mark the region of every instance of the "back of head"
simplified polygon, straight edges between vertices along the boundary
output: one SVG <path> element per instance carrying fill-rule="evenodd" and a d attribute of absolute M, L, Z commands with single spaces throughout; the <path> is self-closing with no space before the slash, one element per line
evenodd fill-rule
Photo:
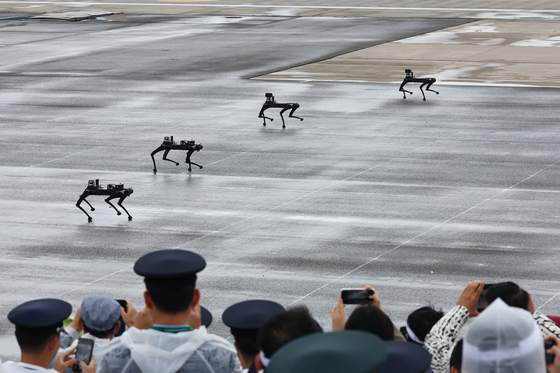
<path fill-rule="evenodd" d="M 286 344 L 302 336 L 322 331 L 319 325 L 312 317 L 306 307 L 300 306 L 276 314 L 262 324 L 259 331 L 258 340 L 259 349 L 263 352 L 266 358 L 270 359 L 276 351 Z"/>
<path fill-rule="evenodd" d="M 456 372 L 461 372 L 462 358 L 463 343 L 463 339 L 459 339 L 453 349 L 450 360 L 450 368 L 454 368 L 458 371 Z"/>
<path fill-rule="evenodd" d="M 495 299 L 500 298 L 508 305 L 512 307 L 516 307 L 528 310 L 529 297 L 527 292 L 519 287 L 518 285 L 512 282 L 503 282 L 492 285 L 488 290 L 484 298 L 487 304 L 491 304 Z"/>
<path fill-rule="evenodd" d="M 157 309 L 168 314 L 175 314 L 186 311 L 189 307 L 193 299 L 195 288 L 195 284 L 192 278 L 155 279 L 149 278 L 145 278 L 146 289 Z"/>
<path fill-rule="evenodd" d="M 496 299 L 493 303 L 482 312 L 472 323 L 467 332 L 463 342 L 462 373 L 543 373 L 546 369 L 543 337 L 537 325 L 530 313 L 517 307 L 510 307 L 500 299 Z"/>
<path fill-rule="evenodd" d="M 375 306 L 363 306 L 355 309 L 348 319 L 345 326 L 345 330 L 357 330 L 366 331 L 375 334 L 383 340 L 386 341 L 394 340 L 394 327 L 392 322 L 386 314 Z"/>
<path fill-rule="evenodd" d="M 422 307 L 412 312 L 407 319 L 407 333 L 410 339 L 419 344 L 423 344 L 426 336 L 437 322 L 443 317 L 444 313 L 436 310 L 431 307 L 428 306 Z"/>
<path fill-rule="evenodd" d="M 98 338 L 111 338 L 113 335 L 121 314 L 121 306 L 117 301 L 105 295 L 98 294 L 86 297 L 82 302 L 81 307 L 82 323 L 86 332 Z"/>

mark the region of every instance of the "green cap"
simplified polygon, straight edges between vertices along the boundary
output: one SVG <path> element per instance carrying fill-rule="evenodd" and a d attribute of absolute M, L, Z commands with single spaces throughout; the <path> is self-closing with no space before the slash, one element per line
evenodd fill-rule
<path fill-rule="evenodd" d="M 352 330 L 341 331 L 325 333 L 314 333 L 297 339 L 284 346 L 275 353 L 266 369 L 266 373 L 310 373 L 314 372 L 329 373 L 372 373 L 387 360 L 387 349 L 385 343 L 377 336 L 368 332 Z"/>

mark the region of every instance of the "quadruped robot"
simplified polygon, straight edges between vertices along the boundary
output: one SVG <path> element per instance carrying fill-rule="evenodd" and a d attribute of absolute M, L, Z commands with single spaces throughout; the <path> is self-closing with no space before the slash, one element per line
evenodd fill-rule
<path fill-rule="evenodd" d="M 282 128 L 286 128 L 284 118 L 282 114 L 286 111 L 290 109 L 289 117 L 300 119 L 300 121 L 303 121 L 303 118 L 292 115 L 301 106 L 297 103 L 280 103 L 276 102 L 273 93 L 265 93 L 266 100 L 261 109 L 258 116 L 259 118 L 263 118 L 263 126 L 266 126 L 266 118 L 273 122 L 273 119 L 264 115 L 264 113 L 267 109 L 274 108 L 281 108 L 280 115 L 283 123 Z"/>
<path fill-rule="evenodd" d="M 423 101 L 427 101 L 423 90 L 421 89 L 426 85 L 426 91 L 430 91 L 434 92 L 439 95 L 439 92 L 438 92 L 429 88 L 436 82 L 436 78 L 415 78 L 413 73 L 411 69 L 405 69 L 405 77 L 398 91 L 403 91 L 403 99 L 406 99 L 406 93 L 413 94 L 413 92 L 404 89 L 404 86 L 408 83 L 422 83 L 419 88 L 422 93 L 423 97 Z"/>
<path fill-rule="evenodd" d="M 202 170 L 203 166 L 190 161 L 191 156 L 195 151 L 199 151 L 204 148 L 202 144 L 196 144 L 194 140 L 187 141 L 182 139 L 178 144 L 173 140 L 173 136 L 165 136 L 164 140 L 160 146 L 151 153 L 151 157 L 154 165 L 153 172 L 157 174 L 157 169 L 155 160 L 154 155 L 159 152 L 164 151 L 163 160 L 171 162 L 178 166 L 180 163 L 167 158 L 168 153 L 172 150 L 183 150 L 187 151 L 185 163 L 189 164 L 188 171 L 192 171 L 191 165 L 197 166 Z"/>
<path fill-rule="evenodd" d="M 105 188 L 99 184 L 99 179 L 95 180 L 89 180 L 86 188 L 77 201 L 76 206 L 86 214 L 88 218 L 88 223 L 92 222 L 92 218 L 81 206 L 81 204 L 84 200 L 89 206 L 92 211 L 96 211 L 86 198 L 92 195 L 96 195 L 109 196 L 104 200 L 108 204 L 117 212 L 117 216 L 122 214 L 110 201 L 119 197 L 117 204 L 125 211 L 128 216 L 128 220 L 131 221 L 132 217 L 122 204 L 123 201 L 133 193 L 133 188 L 124 188 L 124 184 L 108 184 Z"/>

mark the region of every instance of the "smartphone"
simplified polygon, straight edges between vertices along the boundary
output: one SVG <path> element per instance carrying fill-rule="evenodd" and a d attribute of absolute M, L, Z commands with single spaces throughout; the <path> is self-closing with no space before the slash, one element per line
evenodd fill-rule
<path fill-rule="evenodd" d="M 342 289 L 341 294 L 342 299 L 344 304 L 369 304 L 373 302 L 373 300 L 369 298 L 375 293 L 373 289 L 362 290 L 364 289 Z"/>
<path fill-rule="evenodd" d="M 494 285 L 493 283 L 489 284 L 485 284 L 482 291 L 478 301 L 477 308 L 478 311 L 481 312 L 486 308 L 486 305 L 484 299 L 485 295 L 490 287 Z"/>
<path fill-rule="evenodd" d="M 547 364 L 553 363 L 556 355 L 547 353 L 545 352 L 557 343 L 553 340 L 546 340 L 545 342 L 544 340 L 545 355 L 545 359 Z"/>
<path fill-rule="evenodd" d="M 116 299 L 116 301 L 121 305 L 119 306 L 123 307 L 125 312 L 128 312 L 128 304 L 126 300 L 122 299 Z"/>
<path fill-rule="evenodd" d="M 79 362 L 82 361 L 87 365 L 90 363 L 92 355 L 94 343 L 94 340 L 90 339 L 81 338 L 78 342 L 75 358 L 76 362 L 75 362 L 72 370 L 75 372 L 81 372 L 81 367 L 79 366 Z"/>

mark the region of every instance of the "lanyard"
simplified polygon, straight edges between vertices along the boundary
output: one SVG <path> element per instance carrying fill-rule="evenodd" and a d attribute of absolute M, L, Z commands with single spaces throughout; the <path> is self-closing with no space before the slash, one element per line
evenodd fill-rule
<path fill-rule="evenodd" d="M 188 325 L 171 326 L 163 325 L 155 325 L 150 329 L 153 329 L 161 332 L 170 333 L 177 333 L 182 332 L 193 331 L 194 329 Z"/>

